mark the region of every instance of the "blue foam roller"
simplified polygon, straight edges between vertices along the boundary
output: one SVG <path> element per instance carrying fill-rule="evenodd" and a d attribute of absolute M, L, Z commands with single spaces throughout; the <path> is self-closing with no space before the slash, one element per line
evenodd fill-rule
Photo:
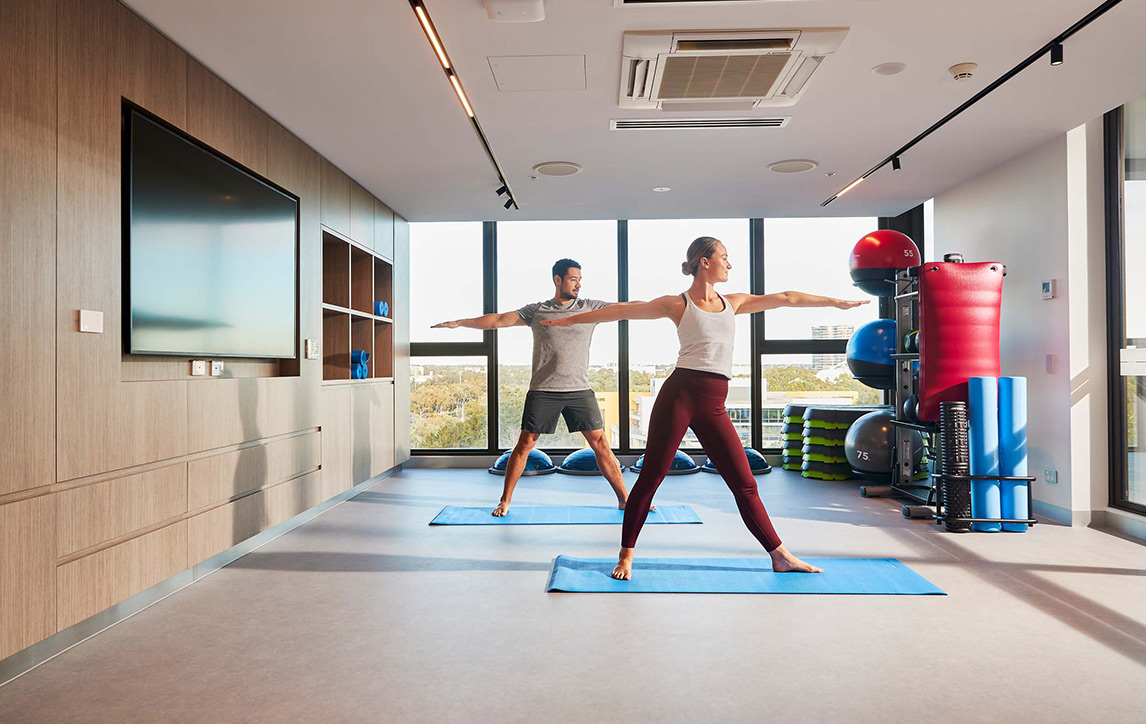
<path fill-rule="evenodd" d="M 999 475 L 999 420 L 998 379 L 994 377 L 972 377 L 968 379 L 969 415 L 969 443 L 971 463 L 971 475 Z M 1000 518 L 1002 513 L 999 481 L 971 480 L 972 518 Z M 1001 530 L 1001 523 L 975 523 L 971 526 L 977 531 L 996 532 Z"/>
<path fill-rule="evenodd" d="M 380 316 L 385 316 L 384 309 L 385 303 L 381 301 L 375 301 L 374 306 L 374 314 Z"/>
<path fill-rule="evenodd" d="M 1028 476 L 1027 442 L 1027 381 L 1025 377 L 1000 377 L 999 382 L 999 448 L 1000 476 Z M 1024 519 L 1029 517 L 1027 482 L 1003 481 L 1001 485 L 1001 510 L 1003 518 Z M 1027 530 L 1028 524 L 1003 524 L 1003 531 L 1022 532 Z"/>

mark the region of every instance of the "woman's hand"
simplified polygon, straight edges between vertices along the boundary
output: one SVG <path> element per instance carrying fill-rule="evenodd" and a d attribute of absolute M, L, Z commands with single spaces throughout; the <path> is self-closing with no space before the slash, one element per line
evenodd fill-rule
<path fill-rule="evenodd" d="M 844 300 L 836 299 L 832 305 L 839 309 L 851 309 L 870 303 L 870 300 L 854 301 L 856 300 Z"/>

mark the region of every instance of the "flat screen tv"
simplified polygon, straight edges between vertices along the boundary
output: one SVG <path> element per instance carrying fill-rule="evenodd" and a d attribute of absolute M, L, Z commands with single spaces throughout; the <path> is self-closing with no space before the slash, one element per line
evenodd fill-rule
<path fill-rule="evenodd" d="M 132 354 L 274 358 L 296 358 L 298 348 L 298 199 L 175 129 L 133 107 L 124 106 L 124 210 L 125 350 Z"/>

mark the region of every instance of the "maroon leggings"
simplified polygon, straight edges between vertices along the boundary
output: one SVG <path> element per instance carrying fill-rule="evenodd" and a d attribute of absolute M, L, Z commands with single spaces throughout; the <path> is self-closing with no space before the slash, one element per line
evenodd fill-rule
<path fill-rule="evenodd" d="M 780 546 L 781 542 L 762 503 L 743 447 L 725 408 L 729 380 L 717 374 L 678 368 L 672 374 L 661 389 L 653 406 L 644 461 L 625 508 L 621 545 L 633 549 L 649 512 L 655 492 L 669 470 L 677 449 L 687 429 L 691 427 L 705 451 L 721 474 L 734 496 L 742 518 L 751 532 L 769 552 Z"/>

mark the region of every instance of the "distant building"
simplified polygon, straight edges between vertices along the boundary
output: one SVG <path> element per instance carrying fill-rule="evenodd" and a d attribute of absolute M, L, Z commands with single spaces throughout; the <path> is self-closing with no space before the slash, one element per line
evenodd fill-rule
<path fill-rule="evenodd" d="M 822 325 L 812 327 L 812 338 L 816 340 L 846 340 L 850 338 L 855 328 L 851 325 Z M 816 370 L 825 370 L 845 364 L 846 359 L 844 354 L 812 354 L 812 368 Z"/>

